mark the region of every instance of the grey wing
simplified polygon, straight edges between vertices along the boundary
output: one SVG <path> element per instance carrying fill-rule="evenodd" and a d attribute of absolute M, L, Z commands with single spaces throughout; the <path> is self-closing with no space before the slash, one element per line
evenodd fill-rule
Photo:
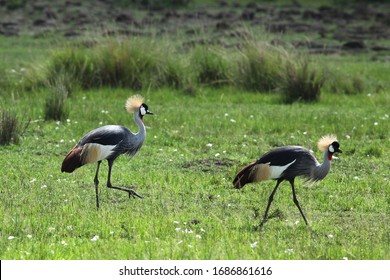
<path fill-rule="evenodd" d="M 129 133 L 131 133 L 128 129 L 122 126 L 112 125 L 108 125 L 93 130 L 91 131 L 87 134 L 79 141 L 79 145 L 83 145 L 89 143 L 95 143 L 103 145 L 117 145 L 122 142 L 126 138 Z"/>
<path fill-rule="evenodd" d="M 261 157 L 256 163 L 268 163 L 272 166 L 284 166 L 290 164 L 288 168 L 281 174 L 281 178 L 290 179 L 294 178 L 298 176 L 303 176 L 310 179 L 313 175 L 314 169 L 318 162 L 309 150 L 303 147 L 299 146 L 284 146 L 272 150 Z"/>
<path fill-rule="evenodd" d="M 306 149 L 299 151 L 296 156 L 296 161 L 284 172 L 289 174 L 288 178 L 286 177 L 287 179 L 292 178 L 299 176 L 303 176 L 309 180 L 313 178 L 315 168 L 319 163 L 310 151 Z"/>

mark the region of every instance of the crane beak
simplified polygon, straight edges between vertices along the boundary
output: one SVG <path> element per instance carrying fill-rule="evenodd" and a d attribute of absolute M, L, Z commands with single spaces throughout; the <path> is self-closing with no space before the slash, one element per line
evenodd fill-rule
<path fill-rule="evenodd" d="M 153 113 L 149 111 L 147 111 L 146 114 L 154 115 L 153 114 Z"/>
<path fill-rule="evenodd" d="M 338 149 L 336 152 L 342 153 L 342 150 Z"/>

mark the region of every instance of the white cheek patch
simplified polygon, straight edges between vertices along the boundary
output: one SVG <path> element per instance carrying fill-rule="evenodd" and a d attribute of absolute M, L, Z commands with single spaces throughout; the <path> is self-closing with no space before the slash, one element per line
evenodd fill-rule
<path fill-rule="evenodd" d="M 328 149 L 330 153 L 334 153 L 335 151 L 333 145 L 330 145 Z"/>
<path fill-rule="evenodd" d="M 142 115 L 146 115 L 146 109 L 142 106 L 140 109 L 141 116 Z"/>

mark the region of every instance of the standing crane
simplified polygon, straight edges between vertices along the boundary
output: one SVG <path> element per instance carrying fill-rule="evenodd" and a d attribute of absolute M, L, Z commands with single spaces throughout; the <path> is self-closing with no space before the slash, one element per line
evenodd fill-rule
<path fill-rule="evenodd" d="M 247 165 L 240 170 L 233 181 L 234 187 L 238 189 L 243 187 L 245 184 L 272 179 L 277 181 L 276 185 L 268 199 L 268 204 L 260 226 L 261 228 L 267 219 L 268 212 L 273 199 L 274 195 L 282 181 L 286 180 L 290 182 L 292 188 L 293 200 L 295 204 L 298 208 L 306 224 L 308 225 L 307 220 L 300 206 L 296 196 L 294 181 L 295 177 L 300 176 L 304 177 L 309 181 L 314 182 L 319 181 L 325 178 L 329 171 L 333 154 L 337 152 L 341 153 L 340 146 L 335 136 L 331 135 L 326 135 L 321 138 L 318 143 L 318 147 L 320 151 L 324 152 L 324 158 L 323 163 L 319 163 L 310 150 L 300 146 L 285 146 L 276 148 L 266 153 L 259 159 Z"/>
<path fill-rule="evenodd" d="M 107 187 L 127 192 L 129 196 L 143 198 L 131 188 L 124 188 L 111 185 L 111 172 L 113 164 L 116 158 L 122 154 L 126 154 L 131 157 L 137 153 L 143 144 L 146 134 L 143 118 L 146 114 L 153 114 L 148 110 L 148 106 L 144 102 L 143 96 L 137 95 L 128 98 L 125 107 L 129 113 L 133 113 L 134 119 L 137 124 L 139 129 L 139 133 L 134 133 L 125 127 L 118 125 L 106 125 L 93 130 L 86 134 L 70 152 L 66 156 L 62 164 L 61 171 L 71 173 L 76 169 L 86 164 L 97 162 L 97 167 L 94 179 L 96 198 L 96 204 L 99 209 L 98 187 L 99 183 L 98 176 L 100 164 L 103 160 L 107 160 L 108 164 L 108 168 Z"/>

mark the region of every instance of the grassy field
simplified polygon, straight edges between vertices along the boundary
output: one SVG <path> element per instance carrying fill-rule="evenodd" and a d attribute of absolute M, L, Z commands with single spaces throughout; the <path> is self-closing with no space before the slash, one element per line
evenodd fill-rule
<path fill-rule="evenodd" d="M 144 85 L 137 89 L 111 86 L 84 88 L 75 84 L 65 101 L 68 115 L 62 120 L 46 120 L 45 103 L 57 88 L 48 82 L 37 86 L 25 85 L 25 69 L 44 69 L 55 55 L 62 54 L 61 41 L 26 37 L 16 38 L 0 37 L 4 67 L 0 81 L 0 111 L 13 111 L 21 123 L 31 121 L 17 144 L 0 145 L 0 259 L 7 259 L 222 259 L 364 259 L 390 259 L 390 150 L 390 105 L 389 62 L 377 61 L 362 52 L 356 55 L 312 56 L 309 63 L 332 74 L 323 87 L 320 98 L 314 102 L 283 103 L 280 91 L 260 92 L 245 89 L 234 81 L 230 72 L 225 76 L 216 75 L 216 79 L 226 78 L 229 83 L 212 87 L 214 81 L 203 82 L 191 76 L 185 77 L 186 83 L 174 88 L 166 85 L 149 87 Z M 248 185 L 240 190 L 233 189 L 232 180 L 240 168 L 274 147 L 285 145 L 301 145 L 313 150 L 318 159 L 323 160 L 316 143 L 324 134 L 337 134 L 343 153 L 332 160 L 332 168 L 325 180 L 313 186 L 305 186 L 303 179 L 296 181 L 297 196 L 310 225 L 306 226 L 293 202 L 290 185 L 285 181 L 277 192 L 269 213 L 270 217 L 261 230 L 257 230 L 275 182 L 271 181 Z M 119 186 L 134 186 L 143 199 L 129 199 L 126 194 L 106 187 L 107 166 L 105 161 L 100 170 L 100 210 L 96 209 L 93 180 L 96 165 L 87 165 L 70 174 L 60 172 L 62 159 L 85 133 L 104 124 L 120 124 L 137 131 L 132 118 L 124 109 L 125 99 L 134 94 L 142 94 L 154 115 L 145 117 L 147 136 L 143 147 L 134 158 L 119 157 L 113 166 L 112 183 Z M 198 49 L 197 57 L 191 58 L 180 52 L 181 72 L 202 56 Z M 341 83 L 343 91 L 351 80 L 364 86 L 351 85 L 349 92 L 338 91 Z M 168 46 L 154 38 L 153 44 Z M 223 56 L 230 59 L 228 51 Z"/>
<path fill-rule="evenodd" d="M 66 122 L 45 122 L 41 121 L 42 94 L 27 95 L 22 99 L 10 102 L 34 118 L 21 144 L 0 147 L 2 189 L 0 208 L 2 220 L 0 245 L 2 259 L 343 259 L 389 259 L 389 118 L 386 104 L 390 102 L 388 93 L 355 96 L 327 95 L 317 104 L 281 105 L 275 96 L 249 93 L 236 93 L 228 88 L 217 90 L 204 89 L 196 97 L 186 96 L 171 90 L 158 90 L 144 94 L 151 110 L 156 114 L 144 120 L 148 127 L 147 139 L 140 153 L 130 161 L 122 156 L 114 166 L 113 181 L 122 186 L 135 185 L 137 191 L 144 196 L 143 200 L 129 200 L 124 193 L 101 187 L 101 209 L 96 211 L 93 183 L 95 166 L 86 166 L 71 174 L 61 174 L 60 165 L 64 156 L 84 133 L 103 124 L 116 123 L 135 129 L 131 118 L 123 110 L 123 101 L 133 93 L 126 90 L 101 90 L 77 93 L 70 101 L 72 110 Z M 316 151 L 316 140 L 325 133 L 337 133 L 344 153 L 334 160 L 331 172 L 321 184 L 307 188 L 298 180 L 298 197 L 311 225 L 312 231 L 303 222 L 291 198 L 291 190 L 286 182 L 277 194 L 270 213 L 272 217 L 261 231 L 256 231 L 274 183 L 270 181 L 259 185 L 250 185 L 239 191 L 232 188 L 231 182 L 238 168 L 275 146 L 298 143 Z M 105 164 L 100 173 L 103 183 L 107 170 Z"/>

